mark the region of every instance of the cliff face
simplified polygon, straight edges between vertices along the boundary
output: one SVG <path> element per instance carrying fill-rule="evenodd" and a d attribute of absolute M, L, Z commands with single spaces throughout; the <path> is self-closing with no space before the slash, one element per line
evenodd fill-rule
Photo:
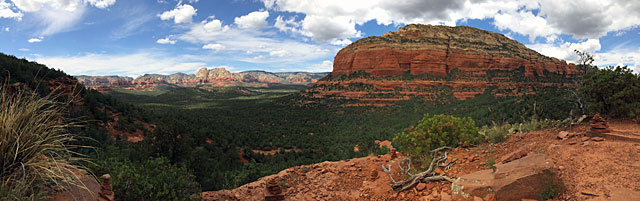
<path fill-rule="evenodd" d="M 326 78 L 316 83 L 314 87 L 308 90 L 307 96 L 313 99 L 321 99 L 326 98 L 356 100 L 355 105 L 385 105 L 402 100 L 407 100 L 413 97 L 421 97 L 427 100 L 440 99 L 444 96 L 452 96 L 458 99 L 468 99 L 484 93 L 488 88 L 494 96 L 518 96 L 536 93 L 536 89 L 551 87 L 575 87 L 572 80 L 579 75 L 575 65 L 542 55 L 503 35 L 465 26 L 452 27 L 446 26 L 417 25 L 413 24 L 399 28 L 397 32 L 389 32 L 380 37 L 374 36 L 359 40 L 340 50 L 334 60 L 333 72 Z"/>
<path fill-rule="evenodd" d="M 273 73 L 262 71 L 249 71 L 234 73 L 230 72 L 224 68 L 217 68 L 213 69 L 201 68 L 194 74 L 177 73 L 168 75 L 154 74 L 146 74 L 134 79 L 129 77 L 107 76 L 76 76 L 79 82 L 89 87 L 100 89 L 106 87 L 111 87 L 126 88 L 134 90 L 145 90 L 152 89 L 159 84 L 170 84 L 182 87 L 192 87 L 200 85 L 229 86 L 233 86 L 249 84 L 259 85 L 269 83 L 292 84 L 311 85 L 328 74 L 328 73 L 287 72 Z"/>
<path fill-rule="evenodd" d="M 375 76 L 399 75 L 406 71 L 413 75 L 427 73 L 437 76 L 446 76 L 449 70 L 455 68 L 469 72 L 485 72 L 489 70 L 512 70 L 524 66 L 525 76 L 529 78 L 536 76 L 544 76 L 545 71 L 570 75 L 577 72 L 573 64 L 568 65 L 566 62 L 544 56 L 503 35 L 465 26 L 454 27 L 442 26 L 418 25 L 413 24 L 400 28 L 395 32 L 386 33 L 380 37 L 374 36 L 359 40 L 343 49 L 336 55 L 332 75 L 349 74 L 359 71 L 363 71 Z"/>

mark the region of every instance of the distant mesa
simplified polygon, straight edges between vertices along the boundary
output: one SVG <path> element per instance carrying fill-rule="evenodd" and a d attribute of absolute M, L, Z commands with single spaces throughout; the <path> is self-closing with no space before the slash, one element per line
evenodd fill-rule
<path fill-rule="evenodd" d="M 461 100 L 472 98 L 487 91 L 497 97 L 512 96 L 519 96 L 536 93 L 539 88 L 575 87 L 572 80 L 579 75 L 576 66 L 557 59 L 545 56 L 501 34 L 464 26 L 453 27 L 412 24 L 400 28 L 395 32 L 391 32 L 358 40 L 339 51 L 334 59 L 333 72 L 306 91 L 306 96 L 316 101 L 321 101 L 326 98 L 352 100 L 351 105 L 372 105 L 381 106 L 417 97 L 433 101 L 448 96 Z"/>
<path fill-rule="evenodd" d="M 247 71 L 235 73 L 230 72 L 224 68 L 215 68 L 213 69 L 201 68 L 194 74 L 176 73 L 168 75 L 154 74 L 146 74 L 134 79 L 129 77 L 109 76 L 76 76 L 79 82 L 89 87 L 96 89 L 100 89 L 106 87 L 111 87 L 126 88 L 134 90 L 150 90 L 162 83 L 180 87 L 194 87 L 200 85 L 227 86 L 234 86 L 243 85 L 244 83 L 263 84 L 275 83 L 280 84 L 287 84 L 310 85 L 329 74 L 327 73 L 291 72 L 280 72 L 274 73 L 262 71 Z"/>

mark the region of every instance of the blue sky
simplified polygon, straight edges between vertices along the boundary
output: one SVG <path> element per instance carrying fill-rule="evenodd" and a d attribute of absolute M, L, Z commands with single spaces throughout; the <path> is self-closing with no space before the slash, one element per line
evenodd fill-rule
<path fill-rule="evenodd" d="M 640 2 L 621 0 L 351 0 L 97 0 L 0 0 L 0 52 L 39 62 L 74 75 L 117 75 L 136 76 L 146 73 L 160 73 L 165 74 L 177 72 L 193 73 L 200 68 L 224 67 L 232 71 L 254 70 L 327 72 L 332 70 L 333 57 L 341 48 L 358 39 L 374 35 L 378 36 L 410 23 L 457 25 L 466 25 L 504 34 L 543 54 L 569 61 L 575 61 L 574 48 L 595 54 L 597 65 L 628 65 L 640 72 Z"/>

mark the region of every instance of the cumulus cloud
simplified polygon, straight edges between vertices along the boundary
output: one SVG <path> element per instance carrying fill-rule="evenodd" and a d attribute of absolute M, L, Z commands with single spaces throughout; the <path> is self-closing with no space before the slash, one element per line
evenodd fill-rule
<path fill-rule="evenodd" d="M 557 44 L 553 43 L 548 43 L 528 45 L 528 47 L 532 49 L 537 51 L 542 54 L 571 62 L 577 62 L 578 56 L 574 52 L 574 50 L 578 50 L 584 52 L 588 52 L 593 53 L 601 49 L 601 45 L 599 39 L 589 39 L 579 42 L 575 43 L 567 42 Z"/>
<path fill-rule="evenodd" d="M 322 63 L 312 65 L 306 68 L 308 71 L 313 72 L 331 72 L 333 69 L 333 62 L 329 60 L 325 60 L 321 62 Z"/>
<path fill-rule="evenodd" d="M 221 50 L 225 48 L 225 46 L 220 44 L 207 44 L 202 47 L 204 49 L 208 49 L 217 51 Z"/>
<path fill-rule="evenodd" d="M 256 11 L 248 14 L 244 16 L 236 17 L 234 20 L 235 24 L 236 24 L 241 28 L 261 28 L 267 26 L 268 24 L 266 20 L 269 16 L 269 12 L 267 11 Z"/>
<path fill-rule="evenodd" d="M 183 23 L 191 23 L 192 21 L 192 17 L 196 14 L 197 10 L 192 6 L 187 4 L 178 4 L 175 9 L 168 11 L 166 11 L 159 15 L 159 17 L 163 20 L 169 20 L 173 19 L 176 24 Z"/>
<path fill-rule="evenodd" d="M 555 40 L 559 34 L 572 35 L 575 39 L 598 38 L 605 35 L 609 32 L 627 29 L 640 25 L 640 2 L 625 0 L 567 0 L 563 1 L 551 0 L 419 0 L 394 1 L 374 0 L 334 0 L 312 1 L 284 0 L 261 0 L 266 8 L 270 10 L 304 14 L 304 18 L 298 21 L 278 17 L 274 26 L 281 31 L 304 35 L 317 41 L 328 42 L 343 39 L 357 38 L 361 35 L 355 25 L 362 25 L 367 22 L 374 21 L 382 25 L 414 23 L 456 25 L 456 22 L 472 19 L 494 19 L 494 25 L 499 29 L 528 36 L 531 42 L 538 37 L 543 37 L 550 41 Z"/>
<path fill-rule="evenodd" d="M 43 38 L 41 37 L 39 38 L 32 38 L 28 40 L 28 43 L 37 43 L 42 42 Z"/>
<path fill-rule="evenodd" d="M 4 31 L 9 32 L 10 30 L 10 28 L 9 27 L 5 27 L 4 30 Z"/>
<path fill-rule="evenodd" d="M 178 41 L 175 40 L 172 40 L 168 37 L 160 39 L 159 38 L 156 42 L 159 44 L 174 44 Z"/>

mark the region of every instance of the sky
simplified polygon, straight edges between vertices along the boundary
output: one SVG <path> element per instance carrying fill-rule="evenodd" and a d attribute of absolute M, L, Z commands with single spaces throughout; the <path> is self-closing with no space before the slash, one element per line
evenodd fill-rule
<path fill-rule="evenodd" d="M 35 61 L 74 75 L 106 75 L 137 76 L 147 73 L 169 74 L 178 72 L 193 73 L 198 69 L 224 67 L 231 71 L 262 70 L 274 72 L 290 71 L 331 72 L 335 54 L 342 48 L 354 41 L 369 36 L 379 36 L 410 23 L 457 26 L 464 25 L 501 33 L 545 55 L 572 62 L 578 59 L 573 49 L 592 53 L 595 57 L 595 65 L 626 65 L 640 73 L 640 1 L 634 0 L 384 0 L 0 0 L 0 52 Z"/>

